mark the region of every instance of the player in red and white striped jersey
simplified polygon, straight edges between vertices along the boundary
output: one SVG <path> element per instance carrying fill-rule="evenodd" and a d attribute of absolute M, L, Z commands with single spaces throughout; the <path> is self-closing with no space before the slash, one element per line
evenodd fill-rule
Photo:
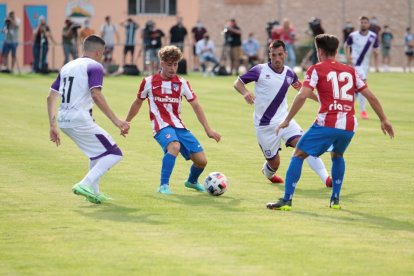
<path fill-rule="evenodd" d="M 145 99 L 148 99 L 150 114 L 150 118 L 155 138 L 165 152 L 162 162 L 160 185 L 158 192 L 165 194 L 171 194 L 169 186 L 170 176 L 174 167 L 176 158 L 179 153 L 187 160 L 191 159 L 193 161 L 188 179 L 184 182 L 185 187 L 194 189 L 203 192 L 205 191 L 204 186 L 197 182 L 207 163 L 207 160 L 202 147 L 198 141 L 191 132 L 187 130 L 180 117 L 182 98 L 183 97 L 190 103 L 199 121 L 203 127 L 208 137 L 212 138 L 218 142 L 221 138 L 220 134 L 210 128 L 203 110 L 189 84 L 186 80 L 176 75 L 178 63 L 182 57 L 180 49 L 175 46 L 165 46 L 158 53 L 160 60 L 161 71 L 144 79 L 140 86 L 137 97 L 132 104 L 127 117 L 126 121 L 130 122 L 138 113 Z"/>

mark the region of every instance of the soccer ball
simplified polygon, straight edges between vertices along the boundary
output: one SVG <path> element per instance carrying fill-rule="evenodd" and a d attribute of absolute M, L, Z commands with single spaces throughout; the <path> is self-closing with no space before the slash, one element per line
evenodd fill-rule
<path fill-rule="evenodd" d="M 204 185 L 207 191 L 210 195 L 219 196 L 223 194 L 226 190 L 228 186 L 228 182 L 227 178 L 223 173 L 217 172 L 211 172 L 206 178 L 204 182 Z"/>

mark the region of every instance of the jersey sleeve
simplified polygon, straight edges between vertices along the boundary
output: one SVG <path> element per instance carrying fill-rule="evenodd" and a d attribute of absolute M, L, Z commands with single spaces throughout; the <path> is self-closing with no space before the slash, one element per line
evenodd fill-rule
<path fill-rule="evenodd" d="M 257 65 L 253 67 L 247 72 L 238 78 L 245 84 L 247 84 L 253 81 L 255 81 L 255 82 L 259 79 L 261 72 L 261 66 L 259 65 Z"/>
<path fill-rule="evenodd" d="M 89 89 L 90 89 L 103 86 L 103 81 L 104 71 L 102 65 L 98 63 L 92 63 L 88 65 L 87 69 L 88 81 Z"/>
<path fill-rule="evenodd" d="M 183 96 L 188 100 L 186 101 L 190 102 L 196 99 L 197 98 L 195 93 L 193 91 L 188 81 L 186 81 L 186 80 L 182 82 L 182 96 Z"/>
<path fill-rule="evenodd" d="M 298 90 L 302 87 L 302 84 L 298 78 L 297 74 L 296 74 L 292 69 L 293 77 L 291 84 L 292 87 Z"/>
<path fill-rule="evenodd" d="M 355 76 L 356 84 L 355 82 L 356 89 L 357 91 L 361 91 L 368 87 L 366 83 L 366 82 L 363 81 L 355 69 L 354 72 Z"/>
<path fill-rule="evenodd" d="M 59 92 L 60 84 L 60 73 L 59 73 L 55 81 L 53 82 L 51 86 L 51 90 L 53 90 L 57 92 Z"/>
<path fill-rule="evenodd" d="M 379 41 L 378 36 L 377 34 L 374 42 L 373 47 L 375 49 L 377 49 L 379 46 Z"/>
<path fill-rule="evenodd" d="M 352 34 L 350 34 L 347 39 L 346 42 L 347 45 L 350 46 L 353 44 L 353 38 Z"/>
<path fill-rule="evenodd" d="M 147 86 L 147 82 L 146 78 L 144 78 L 141 83 L 137 94 L 137 98 L 141 99 L 142 100 L 146 99 L 148 96 L 149 88 Z"/>
<path fill-rule="evenodd" d="M 314 66 L 311 66 L 306 72 L 304 79 L 303 86 L 306 87 L 311 88 L 312 90 L 316 87 L 318 80 L 318 75 Z"/>

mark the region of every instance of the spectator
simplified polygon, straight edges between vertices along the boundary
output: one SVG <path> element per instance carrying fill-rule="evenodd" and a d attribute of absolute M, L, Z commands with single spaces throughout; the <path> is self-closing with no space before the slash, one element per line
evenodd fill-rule
<path fill-rule="evenodd" d="M 182 23 L 183 19 L 182 17 L 177 17 L 177 24 L 171 27 L 170 32 L 170 44 L 176 46 L 183 52 L 185 37 L 186 39 L 187 33 L 188 33 L 186 28 L 184 27 Z"/>
<path fill-rule="evenodd" d="M 69 19 L 65 19 L 65 26 L 63 27 L 62 34 L 62 43 L 64 55 L 64 61 L 63 65 L 69 62 L 69 57 L 72 56 L 72 60 L 78 58 L 77 40 L 78 36 L 77 31 L 80 27 L 81 26 L 73 22 Z"/>
<path fill-rule="evenodd" d="M 393 35 L 391 31 L 390 30 L 388 25 L 384 25 L 384 30 L 381 35 L 381 44 L 382 56 L 382 60 L 384 68 L 384 71 L 387 72 L 389 71 L 390 60 L 390 56 L 391 44 L 393 39 Z"/>
<path fill-rule="evenodd" d="M 110 16 L 106 16 L 105 19 L 105 24 L 101 26 L 101 37 L 104 39 L 105 43 L 105 48 L 103 56 L 104 58 L 103 62 L 104 64 L 108 64 L 112 63 L 112 57 L 115 45 L 115 43 L 119 43 L 119 34 L 115 25 L 111 24 L 111 20 Z M 116 37 L 116 42 L 115 40 Z"/>
<path fill-rule="evenodd" d="M 199 61 L 198 56 L 196 52 L 196 43 L 202 39 L 203 39 L 204 34 L 208 32 L 199 19 L 196 24 L 197 25 L 193 27 L 191 31 L 192 33 L 193 45 L 194 65 L 194 70 L 197 71 L 199 66 Z"/>
<path fill-rule="evenodd" d="M 380 37 L 379 32 L 380 34 L 381 28 L 378 24 L 378 21 L 376 17 L 374 15 L 370 20 L 370 25 L 369 30 L 373 32 L 378 36 L 376 37 Z M 379 72 L 378 59 L 378 55 L 376 54 L 375 53 L 373 57 L 374 65 L 376 72 Z"/>
<path fill-rule="evenodd" d="M 163 41 L 162 41 L 165 34 L 160 29 L 156 29 L 155 22 L 150 20 L 146 24 L 145 28 L 143 30 L 142 35 L 144 47 L 144 52 L 145 54 L 144 59 L 146 68 L 143 70 L 147 69 L 152 73 L 150 74 L 155 74 L 158 69 L 159 65 L 158 54 L 159 49 L 162 47 Z"/>
<path fill-rule="evenodd" d="M 215 47 L 213 41 L 211 41 L 208 33 L 205 33 L 203 37 L 205 37 L 204 38 L 198 41 L 196 45 L 196 52 L 200 60 L 203 74 L 203 77 L 207 75 L 206 71 L 207 65 L 208 62 L 212 62 L 215 66 L 210 70 L 209 74 L 212 75 L 216 68 L 219 64 L 216 58 L 214 53 L 215 51 Z"/>
<path fill-rule="evenodd" d="M 241 55 L 241 37 L 242 33 L 241 30 L 237 24 L 235 19 L 230 19 L 230 20 L 227 24 L 224 29 L 226 45 L 227 43 L 230 48 L 229 53 L 231 64 L 230 75 L 234 71 L 237 76 L 240 63 Z"/>
<path fill-rule="evenodd" d="M 280 30 L 280 32 L 281 40 L 284 41 L 288 55 L 288 59 L 289 61 L 288 66 L 293 69 L 296 65 L 296 56 L 294 48 L 295 35 L 295 31 L 293 27 L 291 25 L 289 20 L 285 18 L 283 21 L 283 24 Z"/>
<path fill-rule="evenodd" d="M 348 38 L 348 37 L 354 30 L 354 28 L 351 22 L 349 21 L 347 21 L 342 31 L 343 33 L 343 43 L 345 43 Z"/>
<path fill-rule="evenodd" d="M 8 71 L 13 72 L 16 61 L 16 52 L 18 44 L 18 32 L 20 24 L 20 19 L 16 18 L 14 11 L 10 11 L 4 22 L 4 27 L 2 31 L 5 35 L 5 38 L 2 51 L 3 69 Z M 8 57 L 10 51 L 11 53 L 11 69 L 8 68 Z"/>
<path fill-rule="evenodd" d="M 248 65 L 248 70 L 259 62 L 259 57 L 258 55 L 260 46 L 258 41 L 254 38 L 254 33 L 252 32 L 248 34 L 248 39 L 244 40 L 241 47 L 244 55 L 245 55 L 245 59 Z"/>
<path fill-rule="evenodd" d="M 134 62 L 133 58 L 134 54 L 135 46 L 135 37 L 136 31 L 139 27 L 139 26 L 132 18 L 128 18 L 125 22 L 121 22 L 120 25 L 124 27 L 126 32 L 125 34 L 126 38 L 123 54 L 123 65 L 127 64 L 126 63 L 126 57 L 129 51 L 131 57 L 130 64 L 133 64 Z"/>
<path fill-rule="evenodd" d="M 46 22 L 45 16 L 39 16 L 38 24 L 33 33 L 33 55 L 34 59 L 33 64 L 33 71 L 36 73 L 46 73 L 49 71 L 47 61 L 47 55 L 49 47 L 49 38 L 53 44 L 57 44 L 56 43 L 52 35 L 49 27 Z"/>
<path fill-rule="evenodd" d="M 409 27 L 407 28 L 406 29 L 406 33 L 404 37 L 405 50 L 405 54 L 407 58 L 406 61 L 406 66 L 404 66 L 404 71 L 405 73 L 407 69 L 409 73 L 410 71 L 411 73 L 411 63 L 413 59 L 414 55 L 414 35 L 411 31 L 411 28 Z"/>
<path fill-rule="evenodd" d="M 80 42 L 83 43 L 85 38 L 91 35 L 95 34 L 95 30 L 90 28 L 90 22 L 89 20 L 85 20 L 84 24 L 84 28 L 80 30 Z"/>

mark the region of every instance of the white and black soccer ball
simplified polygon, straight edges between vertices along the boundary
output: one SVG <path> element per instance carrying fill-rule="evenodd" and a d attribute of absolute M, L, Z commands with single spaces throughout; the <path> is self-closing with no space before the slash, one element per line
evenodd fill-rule
<path fill-rule="evenodd" d="M 226 176 L 223 173 L 219 172 L 211 172 L 206 178 L 204 182 L 204 184 L 205 188 L 210 195 L 219 196 L 223 194 L 226 190 L 228 186 L 228 180 Z"/>

